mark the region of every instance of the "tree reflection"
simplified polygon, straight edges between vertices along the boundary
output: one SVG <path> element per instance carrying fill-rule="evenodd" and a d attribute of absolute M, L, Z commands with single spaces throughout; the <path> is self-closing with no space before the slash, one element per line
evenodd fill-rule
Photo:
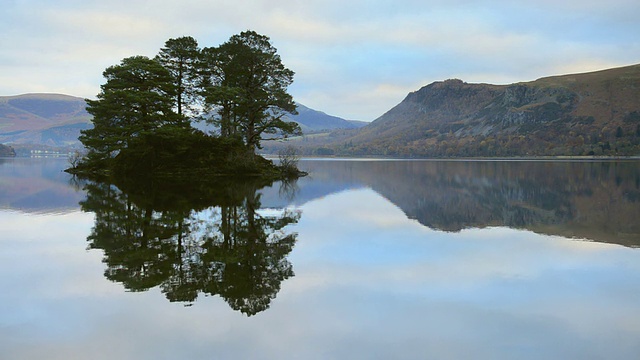
<path fill-rule="evenodd" d="M 81 204 L 83 210 L 95 212 L 95 224 L 88 238 L 89 248 L 104 250 L 105 278 L 123 284 L 128 291 L 143 291 L 158 286 L 169 300 L 191 303 L 202 293 L 209 295 L 220 295 L 232 308 L 250 316 L 267 309 L 279 291 L 281 282 L 294 275 L 291 263 L 286 259 L 296 243 L 297 234 L 289 231 L 287 226 L 298 222 L 301 213 L 297 210 L 283 209 L 261 209 L 261 195 L 258 190 L 268 184 L 252 181 L 228 181 L 203 184 L 163 184 L 150 181 L 123 182 L 117 185 L 97 182 L 87 183 L 87 198 Z"/>

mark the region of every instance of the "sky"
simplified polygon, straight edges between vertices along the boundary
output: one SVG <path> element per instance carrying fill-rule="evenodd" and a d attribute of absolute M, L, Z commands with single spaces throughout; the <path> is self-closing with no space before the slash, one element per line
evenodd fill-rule
<path fill-rule="evenodd" d="M 285 65 L 296 73 L 289 91 L 297 101 L 311 108 L 351 120 L 372 121 L 402 101 L 407 94 L 435 81 L 457 78 L 472 83 L 508 84 L 547 76 L 592 71 L 640 63 L 640 0 L 538 0 L 534 1 L 464 0 L 270 0 L 236 0 L 232 1 L 204 0 L 3 0 L 0 15 L 0 97 L 28 93 L 60 93 L 93 99 L 100 90 L 104 69 L 134 55 L 155 56 L 166 40 L 183 36 L 193 36 L 201 47 L 218 46 L 231 36 L 246 30 L 252 30 L 270 37 Z"/>

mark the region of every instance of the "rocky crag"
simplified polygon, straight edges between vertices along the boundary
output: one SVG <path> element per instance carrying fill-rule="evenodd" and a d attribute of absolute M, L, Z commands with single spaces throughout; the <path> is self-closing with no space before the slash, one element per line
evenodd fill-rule
<path fill-rule="evenodd" d="M 336 154 L 405 156 L 418 157 L 512 156 L 602 155 L 640 155 L 640 64 L 596 72 L 543 78 L 535 81 L 508 85 L 470 84 L 457 79 L 435 82 L 409 94 L 403 101 L 367 126 L 357 131 L 343 132 L 332 146 Z"/>

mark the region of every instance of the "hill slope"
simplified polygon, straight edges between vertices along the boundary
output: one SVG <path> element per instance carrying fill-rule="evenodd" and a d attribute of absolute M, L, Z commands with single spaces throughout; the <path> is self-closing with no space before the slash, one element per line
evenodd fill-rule
<path fill-rule="evenodd" d="M 363 122 L 350 120 L 346 120 L 342 118 L 326 114 L 326 113 L 309 108 L 299 103 L 295 103 L 297 104 L 298 115 L 292 115 L 288 117 L 289 121 L 295 121 L 302 127 L 303 133 L 316 132 L 325 130 L 346 129 L 355 129 L 367 125 L 367 122 Z"/>
<path fill-rule="evenodd" d="M 296 115 L 289 115 L 284 118 L 285 121 L 291 122 L 295 122 L 299 124 L 304 134 L 309 134 L 321 132 L 325 132 L 340 129 L 356 129 L 369 124 L 368 122 L 352 120 L 348 120 L 335 116 L 329 115 L 321 111 L 315 110 L 296 102 L 298 114 Z M 215 130 L 214 126 L 206 124 L 203 122 L 198 122 L 193 124 L 197 128 L 206 132 Z"/>
<path fill-rule="evenodd" d="M 91 128 L 91 115 L 85 111 L 86 104 L 84 98 L 58 94 L 26 94 L 14 96 L 0 96 L 0 143 L 8 143 L 14 145 L 29 145 L 53 147 L 77 147 L 82 146 L 77 139 L 82 129 Z M 353 129 L 366 125 L 366 122 L 350 121 L 309 108 L 298 103 L 299 114 L 291 116 L 288 120 L 298 122 L 306 133 L 342 129 Z M 208 129 L 205 125 L 201 125 L 202 129 Z"/>
<path fill-rule="evenodd" d="M 409 94 L 402 102 L 367 126 L 354 133 L 350 133 L 337 150 L 344 154 L 370 154 L 404 156 L 510 156 L 533 155 L 640 155 L 640 64 L 590 73 L 541 78 L 535 81 L 508 85 L 469 84 L 457 79 L 433 83 Z"/>
<path fill-rule="evenodd" d="M 77 140 L 79 130 L 89 128 L 91 116 L 85 110 L 86 105 L 84 99 L 67 95 L 55 94 L 26 94 L 15 96 L 6 96 L 0 97 L 0 142 L 15 144 L 34 144 L 58 147 L 63 146 L 71 146 L 79 144 Z"/>

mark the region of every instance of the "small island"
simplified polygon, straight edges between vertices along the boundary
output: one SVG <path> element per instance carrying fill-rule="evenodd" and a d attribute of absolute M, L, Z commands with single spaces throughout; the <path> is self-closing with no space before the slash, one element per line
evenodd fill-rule
<path fill-rule="evenodd" d="M 15 157 L 16 155 L 15 151 L 12 147 L 0 144 L 0 157 Z"/>
<path fill-rule="evenodd" d="M 285 114 L 296 114 L 296 105 L 286 88 L 292 83 L 294 72 L 285 67 L 268 37 L 252 31 L 245 31 L 232 37 L 220 46 L 200 48 L 193 37 L 184 37 L 168 40 L 155 58 L 136 56 L 123 59 L 120 64 L 109 67 L 102 73 L 106 80 L 95 100 L 87 100 L 87 110 L 93 117 L 93 128 L 81 131 L 80 139 L 87 152 L 77 152 L 70 159 L 71 166 L 66 172 L 89 178 L 123 178 L 139 176 L 150 176 L 166 179 L 199 179 L 223 176 L 259 177 L 271 180 L 296 178 L 305 174 L 297 169 L 297 156 L 292 148 L 281 152 L 278 166 L 258 154 L 262 141 L 280 139 L 302 133 L 298 123 L 285 121 Z M 193 126 L 198 122 L 206 124 L 211 130 L 205 132 Z"/>

